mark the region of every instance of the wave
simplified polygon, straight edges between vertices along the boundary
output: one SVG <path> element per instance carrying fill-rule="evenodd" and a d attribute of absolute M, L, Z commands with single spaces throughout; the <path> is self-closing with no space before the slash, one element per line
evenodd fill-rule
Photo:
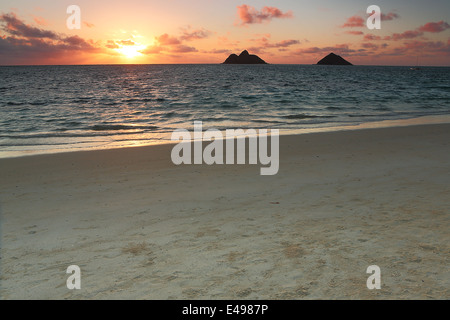
<path fill-rule="evenodd" d="M 238 71 L 216 66 L 147 66 L 43 67 L 37 73 L 35 68 L 24 67 L 19 75 L 15 69 L 2 68 L 1 72 L 8 81 L 0 84 L 0 143 L 35 144 L 61 142 L 73 145 L 84 140 L 123 141 L 155 136 L 159 137 L 181 127 L 191 130 L 194 120 L 206 121 L 205 127 L 221 129 L 245 127 L 277 127 L 281 129 L 330 126 L 409 117 L 450 113 L 449 73 L 447 68 L 425 68 L 421 77 L 413 77 L 402 67 L 359 67 L 348 72 L 341 68 L 325 70 L 315 66 L 289 66 L 271 65 L 263 69 L 241 67 Z M 76 88 L 65 81 L 67 74 L 73 70 L 74 81 L 81 85 Z M 124 68 L 133 68 L 133 72 L 123 79 Z M 99 74 L 105 75 L 95 83 L 89 80 Z M 371 81 L 365 81 L 372 72 L 378 73 Z M 43 73 L 49 76 L 47 81 L 41 82 Z M 246 79 L 257 79 L 249 83 Z"/>
<path fill-rule="evenodd" d="M 34 102 L 30 102 L 29 104 L 34 106 L 45 105 L 49 104 L 49 102 L 45 101 L 46 102 L 40 101 L 32 101 Z"/>
<path fill-rule="evenodd" d="M 273 120 L 264 120 L 258 119 L 254 119 L 250 121 L 253 121 L 251 122 L 258 123 L 270 123 L 279 124 L 283 124 L 284 122 Z"/>
<path fill-rule="evenodd" d="M 111 131 L 93 131 L 80 133 L 76 133 L 66 130 L 58 130 L 46 133 L 35 133 L 26 135 L 24 134 L 20 134 L 14 135 L 10 134 L 0 135 L 0 139 L 16 139 L 20 140 L 33 139 L 60 138 L 75 138 L 98 137 L 103 137 L 125 135 L 130 135 L 143 134 L 149 132 L 145 130 L 135 131 L 130 131 L 126 130 L 124 131 L 116 130 L 112 135 Z M 166 132 L 164 131 L 155 131 L 156 132 Z"/>
<path fill-rule="evenodd" d="M 156 126 L 142 126 L 124 125 L 104 124 L 100 125 L 95 125 L 88 128 L 89 130 L 98 131 L 111 131 L 130 130 L 155 130 L 159 128 Z"/>
<path fill-rule="evenodd" d="M 288 119 L 297 119 L 295 120 L 302 119 L 307 119 L 324 118 L 334 118 L 337 116 L 321 116 L 309 115 L 301 114 L 297 114 L 295 115 L 291 115 L 283 116 L 283 118 Z"/>
<path fill-rule="evenodd" d="M 220 108 L 225 109 L 234 109 L 240 107 L 236 104 L 234 104 L 225 102 L 221 102 L 219 105 Z"/>
<path fill-rule="evenodd" d="M 232 120 L 236 121 L 238 119 L 233 119 L 221 117 L 209 117 L 207 118 L 202 118 L 201 120 L 205 122 L 216 122 L 231 121 L 229 120 L 234 121 Z"/>

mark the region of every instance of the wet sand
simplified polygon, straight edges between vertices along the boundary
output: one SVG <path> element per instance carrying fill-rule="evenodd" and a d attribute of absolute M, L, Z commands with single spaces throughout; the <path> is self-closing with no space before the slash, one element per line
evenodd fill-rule
<path fill-rule="evenodd" d="M 429 125 L 284 136 L 280 137 L 280 169 L 276 176 L 259 176 L 260 165 L 208 165 L 174 166 L 170 160 L 171 145 L 33 156 L 0 160 L 0 210 L 1 232 L 0 299 L 367 299 L 450 299 L 450 293 L 450 124 Z M 81 268 L 81 290 L 68 291 L 66 268 L 73 263 Z M 382 290 L 368 290 L 366 268 L 377 264 L 381 269 Z"/>

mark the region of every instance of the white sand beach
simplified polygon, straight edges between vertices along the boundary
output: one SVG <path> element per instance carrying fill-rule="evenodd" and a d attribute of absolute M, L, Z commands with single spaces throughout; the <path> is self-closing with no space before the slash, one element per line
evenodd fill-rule
<path fill-rule="evenodd" d="M 450 124 L 416 126 L 280 136 L 280 169 L 276 176 L 259 176 L 260 165 L 208 165 L 175 166 L 170 159 L 171 145 L 79 152 L 0 159 L 0 215 L 1 226 L 0 299 L 450 299 Z M 377 264 L 381 269 L 382 290 L 368 290 L 366 268 Z M 74 264 L 81 268 L 81 290 L 68 290 L 66 268 Z"/>

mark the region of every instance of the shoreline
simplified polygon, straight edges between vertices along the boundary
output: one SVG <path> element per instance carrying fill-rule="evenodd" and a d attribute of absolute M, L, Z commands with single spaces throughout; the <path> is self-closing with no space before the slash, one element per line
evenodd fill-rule
<path fill-rule="evenodd" d="M 302 129 L 280 129 L 280 136 L 288 136 L 329 132 L 353 131 L 362 130 L 382 128 L 388 128 L 440 124 L 446 124 L 450 123 L 450 115 L 435 115 L 431 116 L 425 116 L 403 119 L 366 122 L 353 125 L 349 125 L 321 127 Z M 61 149 L 41 151 L 36 151 L 32 150 L 26 151 L 0 151 L 0 160 L 4 159 L 39 156 L 44 155 L 59 154 L 79 152 L 86 152 L 112 150 L 132 148 L 139 148 L 163 145 L 173 145 L 179 142 L 168 140 L 158 140 L 144 143 L 140 145 L 116 146 L 109 148 L 94 147 L 90 148 L 83 148 L 79 150 L 69 150 Z M 192 133 L 193 127 L 187 129 Z M 3 155 L 6 153 L 10 155 Z"/>
<path fill-rule="evenodd" d="M 280 170 L 276 176 L 259 176 L 259 165 L 173 165 L 170 158 L 171 145 L 67 153 L 0 159 L 1 254 L 0 299 L 348 299 L 450 299 L 450 279 L 448 275 L 450 224 L 448 213 L 450 194 L 450 123 L 297 135 L 280 137 Z M 371 291 L 366 288 L 366 268 L 371 265 L 381 266 L 382 289 Z M 75 264 L 81 268 L 81 290 L 71 291 L 66 288 L 67 267 Z"/>

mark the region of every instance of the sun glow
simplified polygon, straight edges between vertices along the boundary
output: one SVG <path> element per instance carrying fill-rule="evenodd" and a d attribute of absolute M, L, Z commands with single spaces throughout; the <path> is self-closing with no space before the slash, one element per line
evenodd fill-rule
<path fill-rule="evenodd" d="M 124 45 L 117 49 L 116 50 L 121 54 L 127 58 L 130 59 L 135 58 L 139 56 L 143 55 L 140 51 L 144 50 L 145 48 L 145 46 L 141 45 Z"/>

